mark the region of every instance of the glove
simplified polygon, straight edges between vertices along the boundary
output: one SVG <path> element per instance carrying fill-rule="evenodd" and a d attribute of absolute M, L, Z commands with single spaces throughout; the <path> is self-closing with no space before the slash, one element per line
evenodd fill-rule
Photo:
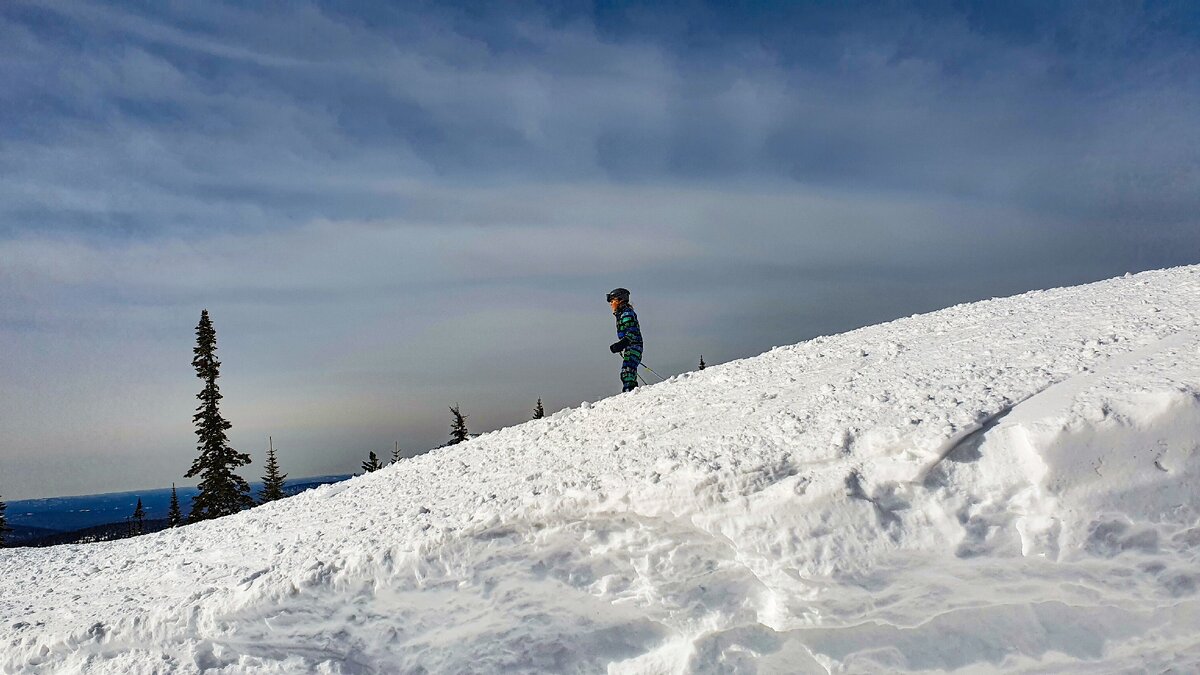
<path fill-rule="evenodd" d="M 628 340 L 624 339 L 610 345 L 610 351 L 613 353 L 618 353 L 622 351 L 628 344 Z"/>

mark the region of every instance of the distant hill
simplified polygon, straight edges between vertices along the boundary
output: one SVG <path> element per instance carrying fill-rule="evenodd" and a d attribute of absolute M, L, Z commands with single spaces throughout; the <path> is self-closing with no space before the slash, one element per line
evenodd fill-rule
<path fill-rule="evenodd" d="M 13 501 L 8 503 L 7 515 L 9 526 L 15 530 L 5 538 L 8 546 L 37 546 L 77 542 L 90 537 L 101 537 L 91 541 L 98 541 L 122 538 L 128 533 L 127 517 L 132 513 L 138 499 L 142 500 L 147 523 L 162 520 L 164 524 L 168 513 L 171 491 L 170 487 L 136 491 Z M 317 486 L 342 481 L 352 475 L 329 475 L 291 479 L 285 482 L 284 492 L 289 496 Z M 186 515 L 197 492 L 196 487 L 179 487 L 177 490 L 182 511 Z M 262 486 L 261 482 L 251 483 L 252 494 L 257 495 Z"/>
<path fill-rule="evenodd" d="M 133 536 L 130 522 L 119 522 L 100 525 L 69 532 L 55 532 L 19 543 L 20 546 L 37 547 L 79 543 L 89 543 L 122 539 Z M 143 522 L 142 534 L 147 534 L 167 528 L 167 519 L 147 520 Z"/>
<path fill-rule="evenodd" d="M 12 527 L 12 531 L 6 534 L 5 539 L 6 546 L 21 546 L 28 545 L 28 542 L 61 533 L 54 530 L 43 528 L 17 525 L 19 526 Z"/>

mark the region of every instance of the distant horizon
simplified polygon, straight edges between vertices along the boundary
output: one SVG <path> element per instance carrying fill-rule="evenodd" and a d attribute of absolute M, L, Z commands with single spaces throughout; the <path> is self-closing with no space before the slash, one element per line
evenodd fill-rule
<path fill-rule="evenodd" d="M 32 497 L 10 500 L 6 498 L 2 500 L 10 507 L 16 504 L 27 502 L 49 500 L 125 495 L 135 495 L 154 492 L 171 491 L 171 486 L 161 487 L 91 493 L 46 496 L 42 497 Z M 353 477 L 362 474 L 361 473 L 339 473 L 304 476 L 293 478 L 289 475 L 285 480 L 285 484 L 322 478 Z M 175 487 L 179 490 L 197 490 L 196 484 L 184 485 L 177 483 Z M 252 487 L 262 484 L 261 476 L 253 480 L 247 479 L 248 484 Z"/>

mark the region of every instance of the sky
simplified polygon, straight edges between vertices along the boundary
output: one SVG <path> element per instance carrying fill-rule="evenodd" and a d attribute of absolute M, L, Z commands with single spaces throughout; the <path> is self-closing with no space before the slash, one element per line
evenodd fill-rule
<path fill-rule="evenodd" d="M 350 472 L 369 452 L 414 454 L 446 442 L 452 405 L 459 403 L 475 433 L 527 420 L 539 396 L 550 412 L 619 392 L 613 318 L 603 295 L 617 285 L 629 288 L 643 324 L 646 363 L 663 376 L 760 353 L 773 347 L 964 302 L 1200 261 L 1200 5 L 1189 2 L 573 3 L 101 2 L 7 0 L 0 7 L 0 493 L 6 500 L 190 484 L 183 476 L 196 453 L 192 417 L 201 385 L 190 365 L 200 311 L 208 308 L 217 331 L 222 390 L 232 445 L 255 458 L 243 475 L 259 477 L 269 435 L 289 476 Z"/>

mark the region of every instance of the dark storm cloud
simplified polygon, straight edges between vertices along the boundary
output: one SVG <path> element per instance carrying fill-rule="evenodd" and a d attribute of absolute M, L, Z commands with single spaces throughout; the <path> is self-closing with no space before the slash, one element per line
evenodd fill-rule
<path fill-rule="evenodd" d="M 757 353 L 767 347 L 971 299 L 1195 261 L 1200 245 L 1200 24 L 1194 3 L 672 3 L 668 5 L 298 3 L 250 8 L 231 3 L 10 2 L 0 6 L 0 335 L 4 345 L 1 441 L 0 491 L 19 467 L 32 494 L 122 487 L 123 462 L 97 485 L 63 486 L 52 468 L 64 457 L 136 452 L 157 458 L 151 484 L 173 479 L 190 456 L 190 334 L 201 306 L 212 309 L 221 338 L 235 442 L 253 447 L 272 430 L 293 432 L 294 475 L 354 466 L 353 456 L 401 440 L 414 451 L 441 442 L 445 404 L 461 400 L 481 429 L 518 421 L 538 395 L 559 407 L 611 392 L 616 377 L 603 349 L 611 327 L 598 298 L 613 285 L 633 287 L 650 339 L 646 358 L 661 372 Z"/>

